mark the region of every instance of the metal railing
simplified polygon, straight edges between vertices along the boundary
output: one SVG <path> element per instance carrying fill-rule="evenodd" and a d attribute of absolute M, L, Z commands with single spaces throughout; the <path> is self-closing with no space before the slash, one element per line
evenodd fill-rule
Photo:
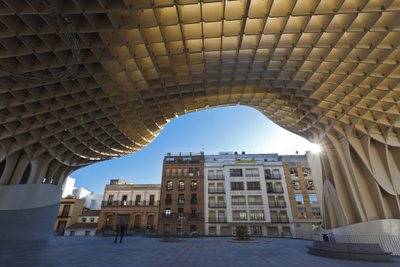
<path fill-rule="evenodd" d="M 226 223 L 227 221 L 228 220 L 224 217 L 209 217 L 208 220 L 209 223 Z"/>
<path fill-rule="evenodd" d="M 220 202 L 209 202 L 208 204 L 209 208 L 224 208 L 226 207 L 226 203 L 222 201 L 218 201 Z"/>
<path fill-rule="evenodd" d="M 400 235 L 344 235 L 334 234 L 328 230 L 322 230 L 316 229 L 312 231 L 302 230 L 295 230 L 295 238 L 304 239 L 309 239 L 313 240 L 324 241 L 323 234 L 325 234 L 329 237 L 327 241 L 332 242 L 352 244 L 379 244 L 382 249 L 386 252 L 392 252 L 393 256 L 394 255 L 400 256 Z"/>
<path fill-rule="evenodd" d="M 208 180 L 223 180 L 225 179 L 224 175 L 208 175 Z"/>
<path fill-rule="evenodd" d="M 391 252 L 395 255 L 400 255 L 400 236 L 392 235 L 335 235 L 337 234 L 329 234 L 329 241 L 332 242 L 356 244 L 379 244 L 385 252 Z"/>
<path fill-rule="evenodd" d="M 285 202 L 269 202 L 269 207 L 272 208 L 285 208 L 287 207 Z"/>
<path fill-rule="evenodd" d="M 281 216 L 279 217 L 271 217 L 271 222 L 274 223 L 289 223 L 289 218 L 286 216 Z"/>
<path fill-rule="evenodd" d="M 232 206 L 233 205 L 239 206 L 246 205 L 246 201 L 242 201 L 244 202 L 232 202 Z"/>
<path fill-rule="evenodd" d="M 284 192 L 283 188 L 267 188 L 267 192 L 270 193 L 282 193 Z"/>
<path fill-rule="evenodd" d="M 208 193 L 225 193 L 225 189 L 223 188 L 208 188 Z"/>
<path fill-rule="evenodd" d="M 261 201 L 250 201 L 249 200 L 248 205 L 263 205 L 263 202 Z"/>
<path fill-rule="evenodd" d="M 159 201 L 148 201 L 144 200 L 146 201 L 102 201 L 102 207 L 115 207 L 132 206 L 157 206 L 159 205 Z"/>
<path fill-rule="evenodd" d="M 265 179 L 268 180 L 280 180 L 281 178 L 281 176 L 266 175 L 265 174 Z"/>

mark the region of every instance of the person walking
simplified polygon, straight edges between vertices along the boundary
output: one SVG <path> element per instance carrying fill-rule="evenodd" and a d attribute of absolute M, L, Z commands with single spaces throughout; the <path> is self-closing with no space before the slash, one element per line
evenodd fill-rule
<path fill-rule="evenodd" d="M 124 232 L 125 230 L 124 226 L 121 225 L 121 226 L 117 228 L 115 232 L 115 236 L 114 243 L 117 243 L 118 237 L 119 235 L 120 237 L 120 242 L 118 243 L 122 243 L 122 241 L 124 236 Z"/>

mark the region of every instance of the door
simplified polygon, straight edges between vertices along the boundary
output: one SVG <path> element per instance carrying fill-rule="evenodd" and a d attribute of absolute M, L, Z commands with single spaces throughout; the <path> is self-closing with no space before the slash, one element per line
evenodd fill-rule
<path fill-rule="evenodd" d="M 134 229 L 142 228 L 141 227 L 141 215 L 137 215 L 135 216 L 134 225 Z"/>

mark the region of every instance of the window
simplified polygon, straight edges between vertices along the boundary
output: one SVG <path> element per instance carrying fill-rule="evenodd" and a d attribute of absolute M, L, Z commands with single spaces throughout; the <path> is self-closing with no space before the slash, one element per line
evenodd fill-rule
<path fill-rule="evenodd" d="M 243 175 L 242 169 L 230 169 L 230 176 L 233 177 L 242 177 Z"/>
<path fill-rule="evenodd" d="M 197 180 L 192 180 L 191 183 L 191 190 L 193 191 L 197 190 Z"/>
<path fill-rule="evenodd" d="M 184 190 L 185 188 L 185 184 L 183 180 L 181 180 L 179 181 L 179 185 L 178 189 L 180 190 Z"/>
<path fill-rule="evenodd" d="M 307 190 L 315 190 L 315 188 L 314 184 L 312 180 L 307 180 L 306 182 L 306 186 Z"/>
<path fill-rule="evenodd" d="M 300 182 L 298 181 L 293 181 L 292 184 L 293 189 L 296 190 L 301 190 Z"/>
<path fill-rule="evenodd" d="M 259 173 L 258 169 L 254 168 L 255 169 L 245 169 L 245 173 L 246 177 L 258 177 L 259 175 Z"/>
<path fill-rule="evenodd" d="M 298 209 L 299 217 L 303 218 L 307 218 L 306 209 L 303 207 L 299 207 Z"/>
<path fill-rule="evenodd" d="M 317 195 L 315 194 L 309 194 L 309 199 L 312 205 L 313 204 L 317 204 L 318 202 Z"/>
<path fill-rule="evenodd" d="M 171 176 L 171 171 L 168 167 L 165 171 L 165 175 L 167 176 Z"/>
<path fill-rule="evenodd" d="M 299 204 L 304 204 L 304 202 L 303 195 L 301 194 L 295 194 L 295 199 L 298 205 Z"/>
<path fill-rule="evenodd" d="M 178 205 L 183 205 L 185 201 L 184 200 L 184 195 L 183 194 L 179 194 L 178 201 Z"/>
<path fill-rule="evenodd" d="M 272 177 L 271 170 L 269 169 L 265 169 L 264 173 L 265 175 L 265 179 L 272 179 Z"/>
<path fill-rule="evenodd" d="M 263 203 L 262 196 L 258 195 L 253 195 L 255 196 L 248 196 L 248 204 L 251 205 L 262 205 Z"/>
<path fill-rule="evenodd" d="M 70 231 L 70 236 L 75 236 L 76 231 Z"/>
<path fill-rule="evenodd" d="M 192 205 L 196 205 L 197 203 L 197 194 L 191 194 L 191 198 L 190 202 Z"/>
<path fill-rule="evenodd" d="M 188 176 L 188 169 L 186 168 L 183 169 L 183 174 L 185 177 Z"/>
<path fill-rule="evenodd" d="M 232 212 L 233 220 L 247 220 L 247 212 L 245 211 L 234 211 Z"/>
<path fill-rule="evenodd" d="M 297 177 L 298 175 L 297 169 L 295 168 L 291 168 L 290 170 L 290 174 L 293 176 Z"/>
<path fill-rule="evenodd" d="M 281 179 L 281 177 L 279 169 L 273 169 L 272 174 L 272 178 L 275 179 Z"/>
<path fill-rule="evenodd" d="M 88 218 L 83 217 L 82 220 L 83 223 L 85 223 L 87 219 Z"/>
<path fill-rule="evenodd" d="M 85 236 L 90 236 L 91 231 L 90 230 L 86 230 L 85 232 Z"/>
<path fill-rule="evenodd" d="M 264 211 L 262 210 L 252 210 L 248 212 L 250 213 L 249 214 L 250 220 L 264 220 Z"/>
<path fill-rule="evenodd" d="M 171 169 L 171 174 L 172 176 L 176 176 L 176 169 L 172 168 L 174 169 Z"/>
<path fill-rule="evenodd" d="M 95 218 L 91 217 L 90 220 L 90 221 L 92 224 L 95 220 Z"/>
<path fill-rule="evenodd" d="M 166 191 L 172 191 L 173 189 L 173 182 L 170 180 L 168 180 L 166 186 Z"/>
<path fill-rule="evenodd" d="M 182 208 L 178 208 L 178 219 L 184 220 L 183 219 L 185 218 L 184 209 Z"/>
<path fill-rule="evenodd" d="M 107 205 L 110 206 L 111 206 L 113 201 L 114 195 L 109 195 L 108 198 Z"/>
<path fill-rule="evenodd" d="M 244 196 L 233 196 L 231 197 L 232 203 L 232 205 L 246 205 L 246 200 Z"/>
<path fill-rule="evenodd" d="M 316 217 L 321 217 L 321 212 L 320 208 L 312 208 L 313 215 Z"/>
<path fill-rule="evenodd" d="M 64 217 L 68 217 L 69 215 L 70 207 L 72 206 L 68 205 L 64 205 L 61 216 Z"/>
<path fill-rule="evenodd" d="M 165 217 L 167 218 L 171 218 L 172 216 L 171 208 L 166 208 L 165 211 Z"/>
<path fill-rule="evenodd" d="M 214 171 L 215 170 L 209 170 L 208 173 L 208 179 L 214 179 L 215 178 Z"/>
<path fill-rule="evenodd" d="M 166 159 L 165 157 L 165 161 L 168 165 L 169 164 L 175 163 L 175 158 L 171 157 L 167 157 Z"/>
<path fill-rule="evenodd" d="M 260 183 L 258 182 L 247 182 L 247 190 L 260 190 Z"/>
<path fill-rule="evenodd" d="M 166 194 L 165 204 L 170 205 L 172 204 L 172 195 L 170 194 Z"/>
<path fill-rule="evenodd" d="M 244 183 L 242 182 L 231 182 L 231 190 L 234 191 L 240 190 L 244 190 Z"/>
<path fill-rule="evenodd" d="M 197 214 L 197 210 L 196 209 L 192 209 L 191 212 L 191 218 L 197 218 L 198 217 Z"/>
<path fill-rule="evenodd" d="M 262 226 L 251 226 L 251 234 L 254 236 L 262 236 Z"/>
<path fill-rule="evenodd" d="M 141 204 L 141 195 L 136 195 L 135 205 L 140 206 Z"/>
<path fill-rule="evenodd" d="M 121 204 L 122 206 L 126 206 L 127 204 L 127 195 L 123 195 L 122 197 Z"/>
<path fill-rule="evenodd" d="M 195 169 L 195 176 L 200 176 L 200 170 L 197 166 Z"/>
<path fill-rule="evenodd" d="M 216 178 L 220 178 L 218 179 L 224 178 L 223 173 L 223 171 L 221 170 L 217 170 L 216 174 Z"/>
<path fill-rule="evenodd" d="M 177 176 L 182 176 L 182 169 L 178 168 L 177 171 Z"/>
<path fill-rule="evenodd" d="M 155 195 L 152 194 L 151 196 L 150 194 L 149 203 L 150 206 L 154 206 L 155 204 Z"/>
<path fill-rule="evenodd" d="M 194 176 L 194 171 L 192 167 L 190 167 L 188 172 L 189 176 Z"/>
<path fill-rule="evenodd" d="M 311 175 L 311 169 L 309 168 L 303 168 L 303 173 L 304 177 L 306 177 L 310 175 Z"/>

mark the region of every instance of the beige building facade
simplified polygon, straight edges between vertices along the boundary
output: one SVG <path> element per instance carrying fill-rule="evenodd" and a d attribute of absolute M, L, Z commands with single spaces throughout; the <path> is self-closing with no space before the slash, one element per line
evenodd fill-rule
<path fill-rule="evenodd" d="M 132 184 L 126 181 L 118 179 L 110 181 L 105 187 L 98 226 L 98 231 L 101 233 L 113 233 L 114 231 L 122 226 L 126 229 L 127 234 L 134 231 L 142 231 L 145 229 L 153 230 L 157 229 L 160 194 L 160 184 Z"/>
<path fill-rule="evenodd" d="M 73 224 L 77 222 L 78 218 L 82 213 L 84 209 L 84 200 L 80 199 L 72 198 L 73 197 L 69 198 L 62 198 L 60 204 L 56 220 L 54 224 L 53 230 L 56 235 L 64 235 L 65 229 Z"/>
<path fill-rule="evenodd" d="M 317 187 L 315 185 L 313 176 L 306 155 L 290 155 L 286 156 L 280 156 L 279 159 L 283 164 L 285 180 L 287 185 L 289 198 L 293 216 L 293 223 L 295 223 L 295 236 L 298 238 L 312 239 L 313 235 L 313 229 L 323 224 L 320 195 L 317 191 Z"/>

